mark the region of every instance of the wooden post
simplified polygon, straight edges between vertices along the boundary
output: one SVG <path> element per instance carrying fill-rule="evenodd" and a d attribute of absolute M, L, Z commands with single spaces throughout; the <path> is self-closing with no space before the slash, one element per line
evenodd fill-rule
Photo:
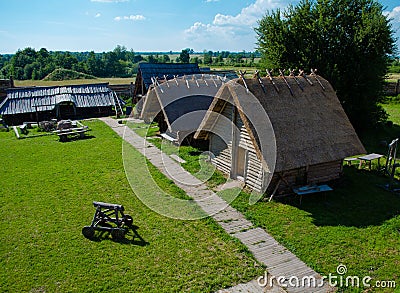
<path fill-rule="evenodd" d="M 255 79 L 256 77 L 258 81 L 261 86 L 264 93 L 266 93 L 265 87 L 263 83 L 261 78 L 260 77 L 259 72 L 257 69 L 254 75 Z"/>
<path fill-rule="evenodd" d="M 271 195 L 268 201 L 270 202 L 273 198 L 279 187 L 282 181 L 282 179 L 280 178 Z"/>
<path fill-rule="evenodd" d="M 318 78 L 317 73 L 317 69 L 313 70 L 315 69 L 311 69 L 311 75 L 314 76 L 317 81 L 323 90 L 325 91 L 325 87 L 323 86 L 321 82 Z"/>
<path fill-rule="evenodd" d="M 249 92 L 249 88 L 248 87 L 244 76 L 246 73 L 246 71 L 242 72 L 244 71 L 239 70 L 239 73 L 242 80 L 246 89 L 247 93 Z"/>
<path fill-rule="evenodd" d="M 297 78 L 294 73 L 294 70 L 290 70 L 292 69 L 288 70 L 290 71 L 290 75 L 289 76 L 293 77 L 299 87 L 302 91 L 304 91 L 303 86 L 302 86 Z"/>
<path fill-rule="evenodd" d="M 287 80 L 285 76 L 284 77 L 284 73 L 280 68 L 279 70 L 280 74 L 287 86 L 288 87 L 290 92 L 293 97 L 294 95 L 292 89 Z"/>
<path fill-rule="evenodd" d="M 164 82 L 167 86 L 169 89 L 168 78 L 167 80 L 167 75 L 162 76 L 164 77 Z"/>
<path fill-rule="evenodd" d="M 176 84 L 179 88 L 179 84 L 177 79 L 177 75 L 174 75 L 174 79 L 176 83 Z"/>
<path fill-rule="evenodd" d="M 301 76 L 312 86 L 314 85 L 312 81 L 308 78 L 304 71 L 305 70 L 299 70 L 299 76 Z"/>
<path fill-rule="evenodd" d="M 270 72 L 267 68 L 266 70 L 267 74 L 270 80 L 270 81 L 274 87 L 277 93 L 279 93 L 279 90 L 274 81 L 272 76 L 271 71 Z"/>

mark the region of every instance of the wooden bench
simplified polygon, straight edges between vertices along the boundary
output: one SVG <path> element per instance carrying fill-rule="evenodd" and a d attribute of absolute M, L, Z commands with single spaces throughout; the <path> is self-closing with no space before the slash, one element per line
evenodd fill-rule
<path fill-rule="evenodd" d="M 293 188 L 293 192 L 300 197 L 300 203 L 301 205 L 303 195 L 305 195 L 322 192 L 333 191 L 333 189 L 327 185 L 325 184 L 321 185 L 310 185 L 304 186 L 297 188 Z"/>
<path fill-rule="evenodd" d="M 349 158 L 345 158 L 344 161 L 348 164 L 346 165 L 351 166 L 354 161 L 356 163 L 357 161 L 359 164 L 360 159 L 359 158 L 351 157 Z"/>

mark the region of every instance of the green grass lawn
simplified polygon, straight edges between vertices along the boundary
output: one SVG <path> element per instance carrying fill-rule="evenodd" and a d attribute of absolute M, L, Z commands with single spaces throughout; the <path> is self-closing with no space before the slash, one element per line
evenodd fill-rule
<path fill-rule="evenodd" d="M 153 212 L 138 200 L 127 182 L 122 163 L 120 138 L 101 121 L 86 122 L 92 130 L 88 139 L 59 143 L 57 135 L 17 140 L 12 132 L 0 132 L 1 184 L 0 211 L 2 219 L 2 232 L 0 238 L 1 270 L 0 286 L 2 292 L 150 292 L 170 292 L 175 291 L 210 292 L 253 279 L 262 273 L 263 269 L 255 265 L 255 261 L 243 245 L 229 236 L 212 220 L 184 221 L 165 218 Z M 93 241 L 84 238 L 81 233 L 82 227 L 90 224 L 95 210 L 91 201 L 101 201 L 123 204 L 127 214 L 131 215 L 142 239 L 128 235 L 126 241 L 115 242 L 106 234 Z M 170 192 L 179 194 L 181 191 L 155 169 L 151 171 L 159 185 Z M 141 157 L 138 152 L 132 149 L 132 156 Z"/>
<path fill-rule="evenodd" d="M 392 121 L 399 126 L 400 126 L 400 97 L 396 98 L 398 99 L 394 98 L 392 99 L 397 101 L 395 101 L 386 103 L 387 104 L 383 104 L 383 106 L 385 110 L 389 115 L 389 120 Z"/>
<path fill-rule="evenodd" d="M 347 265 L 349 276 L 371 276 L 373 281 L 380 280 L 395 280 L 398 287 L 400 283 L 400 196 L 385 191 L 377 185 L 386 183 L 386 179 L 370 173 L 356 171 L 354 167 L 346 167 L 344 179 L 334 187 L 334 192 L 304 196 L 300 205 L 299 198 L 290 197 L 270 202 L 261 201 L 251 206 L 248 203 L 249 194 L 243 193 L 231 204 L 256 225 L 265 229 L 276 239 L 316 271 L 323 275 L 335 274 L 337 266 L 341 264 Z M 392 288 L 385 292 L 393 292 Z"/>
<path fill-rule="evenodd" d="M 156 123 L 151 124 L 128 122 L 127 125 L 139 135 L 143 137 L 147 137 L 148 141 L 160 149 L 165 153 L 169 155 L 175 154 L 187 162 L 181 164 L 182 167 L 199 179 L 206 182 L 211 189 L 226 182 L 226 176 L 224 176 L 222 172 L 216 170 L 214 166 L 206 162 L 208 155 L 202 150 L 200 148 L 184 144 L 177 146 L 170 142 L 162 139 L 160 137 L 156 137 L 159 133 L 159 129 Z"/>

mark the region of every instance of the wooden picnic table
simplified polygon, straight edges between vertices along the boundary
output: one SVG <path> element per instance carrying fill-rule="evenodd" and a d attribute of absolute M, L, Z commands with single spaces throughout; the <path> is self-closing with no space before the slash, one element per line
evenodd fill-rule
<path fill-rule="evenodd" d="M 59 136 L 60 141 L 64 142 L 67 141 L 69 135 L 77 135 L 81 138 L 84 138 L 85 136 L 85 132 L 89 131 L 89 130 L 88 126 L 84 126 L 82 127 L 78 127 L 74 128 L 64 129 L 53 131 L 55 133 Z"/>
<path fill-rule="evenodd" d="M 368 162 L 369 164 L 369 169 L 371 170 L 372 165 L 372 161 L 374 160 L 378 160 L 378 170 L 380 170 L 380 158 L 384 157 L 384 156 L 380 154 L 373 153 L 371 154 L 370 154 L 358 157 L 358 158 L 360 161 L 359 168 L 363 167 L 362 166 L 362 162 Z"/>

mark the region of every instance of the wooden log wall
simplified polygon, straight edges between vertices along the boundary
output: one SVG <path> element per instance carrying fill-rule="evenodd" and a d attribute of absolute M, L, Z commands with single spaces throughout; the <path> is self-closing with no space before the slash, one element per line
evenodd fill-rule
<path fill-rule="evenodd" d="M 120 96 L 132 98 L 134 97 L 134 93 L 135 85 L 132 83 L 128 84 L 125 84 L 109 85 L 109 88 L 113 91 L 120 97 L 122 97 Z"/>
<path fill-rule="evenodd" d="M 7 95 L 6 91 L 8 88 L 12 88 L 14 87 L 14 83 L 12 79 L 0 79 L 0 103 L 2 102 Z"/>
<path fill-rule="evenodd" d="M 386 82 L 384 87 L 384 91 L 385 95 L 390 96 L 396 96 L 400 94 L 400 79 L 395 82 Z"/>
<path fill-rule="evenodd" d="M 242 121 L 239 115 L 237 118 L 236 124 L 240 131 L 239 142 L 239 146 L 247 151 L 247 156 L 245 180 L 245 184 L 251 188 L 257 191 L 261 191 L 264 181 L 263 177 L 264 175 L 261 161 L 257 157 L 255 148 L 247 130 Z"/>
<path fill-rule="evenodd" d="M 210 140 L 210 150 L 216 158 L 212 159 L 212 163 L 221 171 L 229 175 L 231 171 L 232 161 L 232 130 L 222 123 L 219 123 L 220 118 L 218 118 L 216 122 L 214 130 L 215 134 L 211 135 Z M 221 114 L 226 117 L 230 120 L 232 119 L 232 114 L 233 106 L 228 102 Z M 222 138 L 217 135 L 216 134 L 223 136 Z"/>
<path fill-rule="evenodd" d="M 339 179 L 343 171 L 342 165 L 342 161 L 337 161 L 331 162 L 310 166 L 307 173 L 308 184 L 316 184 L 329 181 Z"/>
<path fill-rule="evenodd" d="M 261 192 L 264 180 L 264 175 L 261 162 L 257 157 L 254 146 L 246 129 L 242 121 L 239 116 L 237 116 L 236 124 L 240 131 L 238 139 L 239 141 L 239 146 L 246 150 L 246 159 L 247 157 L 245 168 L 245 182 L 248 187 Z M 221 138 L 216 135 L 212 135 L 210 138 L 210 150 L 216 157 L 211 161 L 218 169 L 226 174 L 231 174 L 232 170 L 232 155 L 233 151 L 232 146 L 232 136 L 231 138 L 232 129 L 228 128 L 217 120 L 214 129 L 215 133 L 222 135 L 227 143 Z M 228 103 L 221 114 L 232 121 L 234 114 L 233 106 Z"/>
<path fill-rule="evenodd" d="M 343 165 L 341 160 L 329 162 L 310 166 L 306 168 L 295 169 L 286 171 L 280 174 L 275 173 L 268 188 L 267 193 L 270 194 L 277 184 L 281 180 L 280 186 L 277 191 L 278 194 L 282 194 L 292 192 L 291 188 L 297 186 L 309 184 L 310 185 L 323 183 L 338 179 L 339 179 L 343 172 Z M 306 181 L 302 185 L 298 180 L 304 171 L 306 176 Z M 284 179 L 281 181 L 282 175 Z"/>

